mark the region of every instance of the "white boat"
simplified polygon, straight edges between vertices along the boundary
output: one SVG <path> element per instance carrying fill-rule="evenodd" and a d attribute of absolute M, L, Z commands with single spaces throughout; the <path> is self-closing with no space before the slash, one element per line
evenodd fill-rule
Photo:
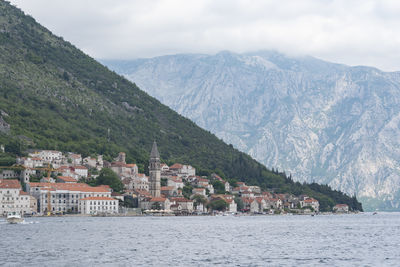
<path fill-rule="evenodd" d="M 20 213 L 16 212 L 9 212 L 7 216 L 7 222 L 11 224 L 15 224 L 23 222 L 24 220 L 21 215 Z"/>

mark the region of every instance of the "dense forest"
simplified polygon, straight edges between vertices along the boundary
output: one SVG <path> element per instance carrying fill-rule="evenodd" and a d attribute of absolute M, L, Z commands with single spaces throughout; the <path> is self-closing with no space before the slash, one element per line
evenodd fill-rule
<path fill-rule="evenodd" d="M 4 145 L 6 153 L 0 156 L 0 163 L 6 165 L 14 155 L 19 155 L 29 148 L 53 149 L 80 153 L 84 156 L 95 154 L 103 154 L 108 161 L 120 151 L 126 152 L 128 162 L 137 162 L 142 172 L 147 170 L 148 159 L 153 140 L 157 141 L 163 162 L 169 164 L 176 162 L 190 164 L 197 168 L 199 175 L 209 175 L 214 172 L 231 181 L 241 181 L 277 192 L 287 192 L 295 194 L 306 194 L 320 200 L 321 210 L 327 210 L 337 203 L 346 203 L 354 210 L 362 210 L 361 204 L 355 198 L 333 190 L 327 186 L 315 184 L 302 184 L 295 182 L 283 172 L 271 171 L 247 155 L 228 145 L 211 133 L 200 128 L 192 122 L 173 111 L 142 91 L 135 85 L 105 67 L 79 50 L 71 44 L 56 36 L 40 25 L 31 17 L 4 1 L 0 1 L 0 105 L 1 119 L 11 126 L 9 130 L 1 128 L 0 143 Z"/>

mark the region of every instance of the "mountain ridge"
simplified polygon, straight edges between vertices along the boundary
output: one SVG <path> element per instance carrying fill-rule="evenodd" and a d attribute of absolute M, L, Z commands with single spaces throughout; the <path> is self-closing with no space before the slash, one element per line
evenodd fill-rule
<path fill-rule="evenodd" d="M 346 203 L 355 210 L 362 210 L 361 204 L 355 198 L 344 195 L 325 186 L 296 184 L 283 173 L 272 172 L 245 154 L 224 143 L 214 135 L 204 130 L 142 91 L 137 86 L 99 63 L 60 37 L 55 36 L 31 17 L 4 1 L 0 1 L 0 110 L 9 115 L 1 117 L 11 127 L 7 133 L 0 133 L 0 143 L 5 145 L 6 153 L 20 155 L 26 148 L 52 149 L 77 152 L 85 156 L 93 154 L 103 154 L 106 160 L 110 160 L 120 151 L 126 152 L 128 161 L 137 163 L 141 171 L 147 171 L 149 153 L 153 140 L 157 140 L 162 159 L 165 163 L 176 162 L 186 163 L 195 166 L 201 175 L 208 175 L 212 172 L 216 172 L 227 178 L 239 180 L 284 192 L 305 193 L 319 200 L 323 210 L 327 210 L 337 203 Z"/>
<path fill-rule="evenodd" d="M 396 197 L 400 189 L 400 154 L 398 133 L 400 112 L 399 105 L 400 72 L 384 72 L 372 67 L 358 66 L 353 67 L 324 61 L 311 57 L 290 57 L 274 52 L 267 51 L 239 54 L 225 51 L 214 55 L 181 55 L 135 60 L 121 64 L 116 61 L 102 61 L 108 66 L 136 83 L 147 92 L 175 110 L 239 149 L 249 154 L 269 167 L 277 167 L 291 173 L 296 181 L 327 183 L 333 187 L 351 194 L 355 193 L 367 202 L 370 209 L 400 209 L 400 199 Z"/>

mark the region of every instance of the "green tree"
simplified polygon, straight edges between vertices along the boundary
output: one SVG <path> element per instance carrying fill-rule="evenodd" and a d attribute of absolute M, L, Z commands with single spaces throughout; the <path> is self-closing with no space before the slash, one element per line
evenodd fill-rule
<path fill-rule="evenodd" d="M 213 210 L 224 211 L 227 209 L 228 205 L 228 203 L 224 200 L 219 198 L 219 199 L 214 200 L 209 203 L 208 206 L 209 208 Z"/>
<path fill-rule="evenodd" d="M 188 184 L 184 186 L 182 190 L 182 193 L 185 198 L 189 199 L 192 193 L 193 187 L 190 185 Z"/>
<path fill-rule="evenodd" d="M 225 192 L 225 185 L 221 182 L 218 180 L 216 180 L 212 182 L 212 184 L 214 188 L 214 192 L 217 194 L 224 194 Z"/>
<path fill-rule="evenodd" d="M 199 195 L 197 194 L 193 196 L 192 199 L 194 202 L 194 206 L 196 207 L 201 204 L 205 205 L 204 206 L 206 205 L 208 201 L 207 201 L 206 197 L 202 196 L 204 195 Z"/>
<path fill-rule="evenodd" d="M 161 186 L 167 186 L 168 184 L 168 179 L 166 178 L 161 178 L 161 182 L 160 180 L 161 184 Z"/>
<path fill-rule="evenodd" d="M 123 185 L 116 173 L 109 168 L 103 168 L 100 173 L 96 180 L 96 185 L 108 185 L 116 192 L 122 192 L 123 188 Z"/>
<path fill-rule="evenodd" d="M 239 211 L 243 209 L 244 207 L 243 201 L 242 200 L 239 196 L 235 196 L 234 200 L 235 200 L 236 205 L 237 203 L 237 210 Z"/>
<path fill-rule="evenodd" d="M 156 202 L 152 204 L 151 209 L 158 210 L 162 209 L 161 208 L 161 204 L 158 202 Z"/>

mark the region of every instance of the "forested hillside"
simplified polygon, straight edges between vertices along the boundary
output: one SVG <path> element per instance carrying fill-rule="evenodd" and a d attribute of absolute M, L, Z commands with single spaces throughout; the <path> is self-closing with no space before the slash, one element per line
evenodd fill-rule
<path fill-rule="evenodd" d="M 126 151 L 128 161 L 135 162 L 145 171 L 153 139 L 157 141 L 163 162 L 176 162 L 187 163 L 196 167 L 202 176 L 215 172 L 226 178 L 244 181 L 249 184 L 257 184 L 264 188 L 272 188 L 277 192 L 304 193 L 319 199 L 323 211 L 337 203 L 347 203 L 354 209 L 361 209 L 361 205 L 357 200 L 323 186 L 295 183 L 283 173 L 271 172 L 247 155 L 226 144 L 209 132 L 202 129 L 139 89 L 136 85 L 108 69 L 61 38 L 57 37 L 40 25 L 31 17 L 4 1 L 0 1 L 0 103 L 1 117 L 4 122 L 1 129 L 0 143 L 5 145 L 8 152 L 12 154 L 20 154 L 27 148 L 55 149 L 63 151 L 74 151 L 84 155 L 95 154 L 103 154 L 109 159 L 120 151 Z"/>

